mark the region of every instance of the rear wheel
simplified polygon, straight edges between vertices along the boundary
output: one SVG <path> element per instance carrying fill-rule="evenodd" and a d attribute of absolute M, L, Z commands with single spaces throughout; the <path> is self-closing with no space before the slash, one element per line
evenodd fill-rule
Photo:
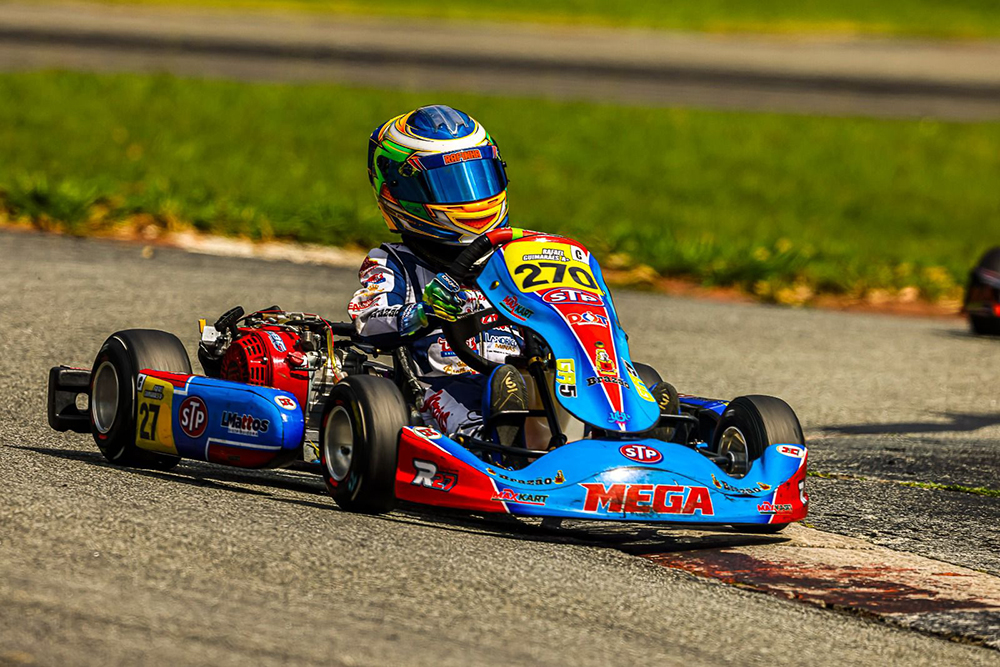
<path fill-rule="evenodd" d="M 152 369 L 191 375 L 191 365 L 186 351 L 177 337 L 170 333 L 154 330 L 135 329 L 117 332 L 108 338 L 102 346 L 95 360 L 91 376 L 90 403 L 92 431 L 96 444 L 105 457 L 115 464 L 164 470 L 172 468 L 180 461 L 179 457 L 142 450 L 135 445 L 136 425 L 136 379 L 141 369 Z"/>
<path fill-rule="evenodd" d="M 736 398 L 728 404 L 715 430 L 712 448 L 714 452 L 728 457 L 730 462 L 726 472 L 732 477 L 741 478 L 746 475 L 754 461 L 760 458 L 768 447 L 775 444 L 793 444 L 804 445 L 804 438 L 800 424 L 792 408 L 783 400 L 769 396 L 754 395 Z M 787 523 L 739 525 L 739 530 L 743 532 L 760 533 L 775 533 L 784 529 Z"/>
<path fill-rule="evenodd" d="M 326 403 L 321 434 L 320 456 L 324 478 L 329 492 L 339 506 L 346 510 L 378 514 L 390 511 L 395 503 L 394 489 L 399 435 L 401 430 L 409 421 L 409 413 L 399 389 L 388 379 L 363 374 L 349 377 L 335 385 Z"/>

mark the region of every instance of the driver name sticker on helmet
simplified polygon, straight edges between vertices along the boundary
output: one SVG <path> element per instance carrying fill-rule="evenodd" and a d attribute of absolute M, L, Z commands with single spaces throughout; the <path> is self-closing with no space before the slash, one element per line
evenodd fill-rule
<path fill-rule="evenodd" d="M 563 288 L 588 291 L 599 295 L 603 294 L 594 276 L 589 263 L 589 256 L 574 252 L 578 247 L 568 243 L 542 243 L 526 240 L 509 244 L 503 251 L 507 268 L 521 292 L 534 292 L 556 288 Z"/>

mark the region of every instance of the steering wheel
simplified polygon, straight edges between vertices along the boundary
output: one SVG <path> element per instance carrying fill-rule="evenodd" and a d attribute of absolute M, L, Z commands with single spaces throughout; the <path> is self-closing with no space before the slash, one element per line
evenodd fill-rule
<path fill-rule="evenodd" d="M 501 364 L 489 360 L 470 348 L 467 341 L 482 332 L 504 325 L 514 325 L 493 307 L 462 316 L 452 322 L 442 321 L 442 330 L 446 339 L 458 358 L 473 370 L 486 374 L 491 372 Z M 544 234 L 537 232 L 508 228 L 501 228 L 478 237 L 461 252 L 447 272 L 452 277 L 460 284 L 465 284 L 471 280 L 477 272 L 472 269 L 476 263 L 501 245 L 513 240 Z"/>

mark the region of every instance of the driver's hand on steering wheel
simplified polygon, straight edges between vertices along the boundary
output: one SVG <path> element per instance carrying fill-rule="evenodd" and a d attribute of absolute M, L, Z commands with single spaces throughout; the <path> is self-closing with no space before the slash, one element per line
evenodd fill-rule
<path fill-rule="evenodd" d="M 442 320 L 449 321 L 454 321 L 462 314 L 465 303 L 468 297 L 459 284 L 450 276 L 444 273 L 439 273 L 425 287 L 423 293 L 423 301 L 430 308 L 431 314 Z"/>
<path fill-rule="evenodd" d="M 400 315 L 400 332 L 404 335 L 410 335 L 429 326 L 429 315 L 441 320 L 454 321 L 462 314 L 465 303 L 468 297 L 455 280 L 446 274 L 440 273 L 432 281 L 428 283 L 423 292 L 423 301 L 408 306 Z"/>

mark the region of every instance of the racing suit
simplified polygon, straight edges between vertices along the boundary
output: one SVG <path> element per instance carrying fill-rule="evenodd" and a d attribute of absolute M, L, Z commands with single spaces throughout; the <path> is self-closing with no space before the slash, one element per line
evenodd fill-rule
<path fill-rule="evenodd" d="M 405 309 L 414 306 L 421 300 L 424 288 L 435 276 L 436 272 L 403 243 L 383 244 L 369 252 L 359 271 L 359 277 L 362 287 L 354 295 L 348 306 L 349 313 L 359 334 L 373 345 L 386 347 L 405 342 L 411 353 L 419 374 L 418 378 L 425 389 L 421 410 L 424 422 L 446 434 L 461 433 L 477 436 L 482 424 L 488 377 L 475 372 L 459 359 L 449 345 L 439 328 L 419 337 L 405 336 L 400 332 L 400 319 Z M 521 353 L 521 337 L 510 327 L 502 326 L 484 332 L 469 342 L 470 347 L 488 360 L 503 364 L 507 355 Z M 467 288 L 463 313 L 475 312 L 490 306 L 479 290 Z"/>

